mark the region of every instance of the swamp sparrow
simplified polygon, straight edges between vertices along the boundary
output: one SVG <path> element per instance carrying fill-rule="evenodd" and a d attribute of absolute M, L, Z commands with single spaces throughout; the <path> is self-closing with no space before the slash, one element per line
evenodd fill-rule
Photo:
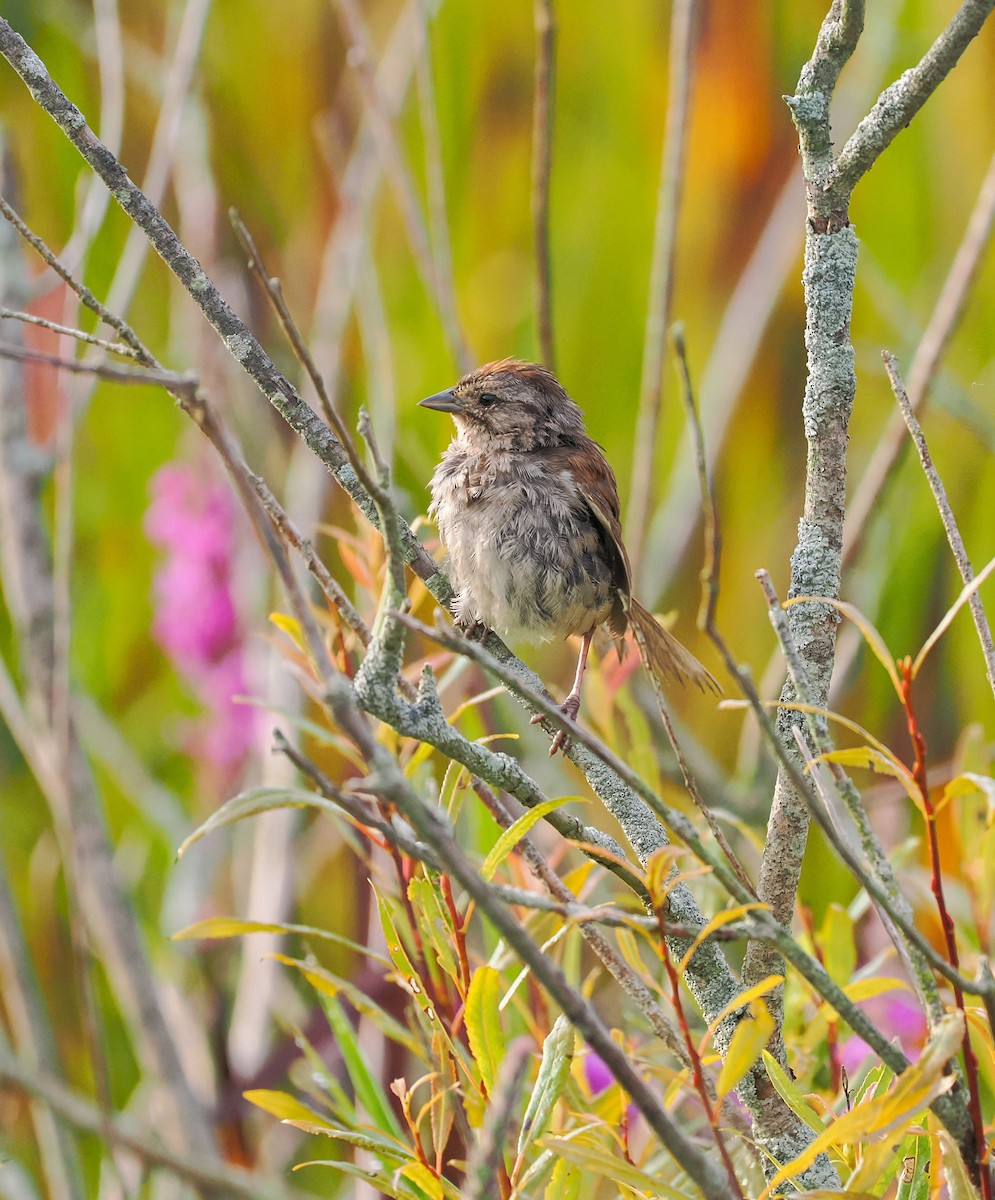
<path fill-rule="evenodd" d="M 719 691 L 713 676 L 631 595 L 631 570 L 621 534 L 617 481 L 600 447 L 586 435 L 582 412 L 549 370 L 541 366 L 507 358 L 481 367 L 463 377 L 455 386 L 419 402 L 423 407 L 453 414 L 457 433 L 432 477 L 430 508 L 449 556 L 449 574 L 456 592 L 452 607 L 457 624 L 466 629 L 484 625 L 511 641 L 546 641 L 580 634 L 582 641 L 574 683 L 560 710 L 574 720 L 579 712 L 581 683 L 594 630 L 606 623 L 621 657 L 626 630 L 632 625 L 643 661 L 659 682 L 668 676 Z M 567 740 L 562 730 L 555 735 L 550 754 L 565 746 Z"/>

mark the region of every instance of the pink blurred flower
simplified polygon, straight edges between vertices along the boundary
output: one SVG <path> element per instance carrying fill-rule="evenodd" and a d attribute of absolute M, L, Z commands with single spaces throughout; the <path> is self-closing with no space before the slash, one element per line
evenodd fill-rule
<path fill-rule="evenodd" d="M 592 1096 L 596 1096 L 606 1089 L 615 1082 L 614 1077 L 602 1058 L 592 1050 L 585 1055 L 583 1061 L 584 1074 Z"/>
<path fill-rule="evenodd" d="M 164 551 L 164 560 L 154 580 L 155 611 L 154 630 L 157 640 L 209 712 L 209 720 L 198 733 L 196 752 L 220 769 L 235 771 L 252 745 L 254 714 L 249 707 L 232 703 L 232 695 L 246 692 L 244 638 L 235 601 L 234 569 L 239 514 L 227 485 L 201 468 L 186 464 L 169 464 L 158 471 L 151 483 L 152 499 L 145 517 L 146 536 Z"/>
<path fill-rule="evenodd" d="M 925 1040 L 927 1032 L 926 1020 L 921 1010 L 905 990 L 881 994 L 862 1006 L 869 1017 L 889 1040 L 897 1039 L 904 1053 L 913 1061 L 917 1059 Z M 855 1078 L 866 1058 L 874 1053 L 864 1040 L 853 1034 L 840 1048 L 841 1061 L 851 1079 Z"/>

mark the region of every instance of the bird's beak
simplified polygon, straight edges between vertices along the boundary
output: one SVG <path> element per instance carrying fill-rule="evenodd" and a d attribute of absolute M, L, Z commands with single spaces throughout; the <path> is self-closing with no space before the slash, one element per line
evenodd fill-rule
<path fill-rule="evenodd" d="M 436 411 L 457 414 L 462 411 L 462 404 L 452 389 L 450 389 L 431 396 L 419 402 L 419 406 Z"/>

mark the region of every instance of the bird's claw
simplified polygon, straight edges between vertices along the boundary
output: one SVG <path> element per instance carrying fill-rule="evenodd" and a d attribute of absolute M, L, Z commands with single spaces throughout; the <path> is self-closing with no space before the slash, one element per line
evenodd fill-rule
<path fill-rule="evenodd" d="M 549 751 L 549 756 L 553 757 L 560 751 L 565 752 L 569 749 L 571 742 L 570 735 L 564 730 L 560 729 L 555 732 Z M 580 696 L 571 694 L 564 701 L 559 710 L 564 716 L 573 721 L 577 719 L 580 707 Z M 530 720 L 530 724 L 540 724 L 545 718 L 544 714 L 536 713 Z"/>

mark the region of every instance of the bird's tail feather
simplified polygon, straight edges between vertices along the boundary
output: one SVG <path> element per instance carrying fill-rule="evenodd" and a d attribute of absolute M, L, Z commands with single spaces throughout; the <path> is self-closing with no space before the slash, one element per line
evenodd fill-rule
<path fill-rule="evenodd" d="M 632 598 L 629 605 L 628 614 L 644 664 L 659 682 L 663 682 L 668 676 L 682 683 L 686 680 L 694 682 L 700 689 L 721 693 L 721 687 L 705 667 L 636 600 Z"/>

